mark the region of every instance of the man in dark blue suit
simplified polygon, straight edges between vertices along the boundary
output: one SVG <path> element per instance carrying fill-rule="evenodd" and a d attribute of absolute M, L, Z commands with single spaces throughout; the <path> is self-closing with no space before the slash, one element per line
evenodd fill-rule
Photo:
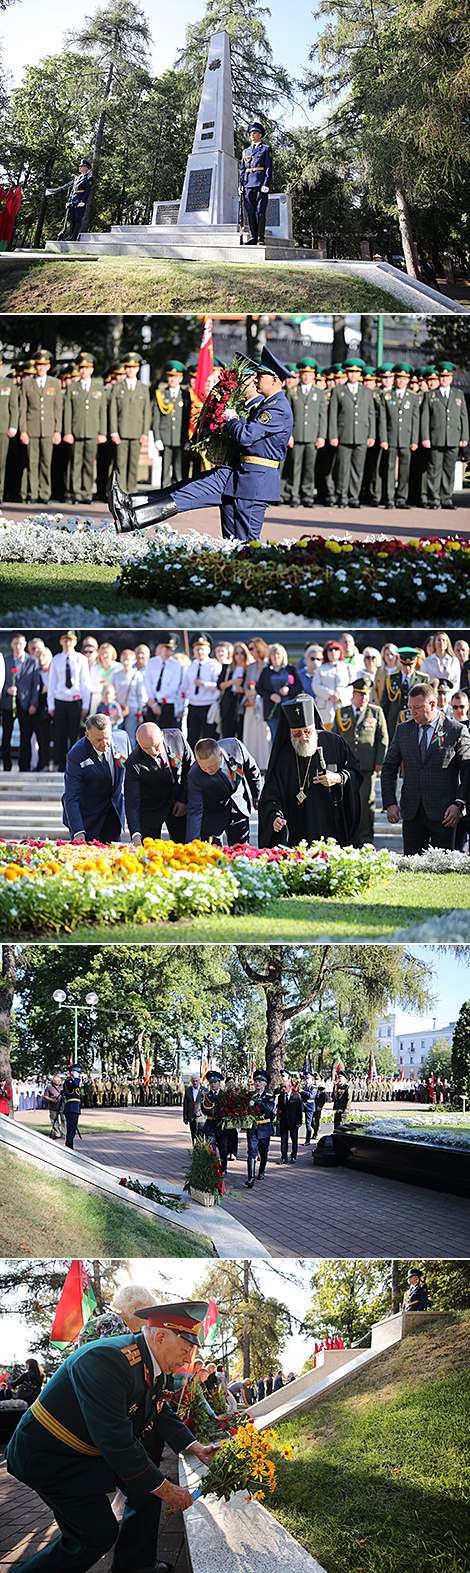
<path fill-rule="evenodd" d="M 223 538 L 234 538 L 243 542 L 259 539 L 267 505 L 280 501 L 280 466 L 286 455 L 293 424 L 293 414 L 283 388 L 288 371 L 269 349 L 263 349 L 260 364 L 248 362 L 256 374 L 257 388 L 262 397 L 261 402 L 253 403 L 245 419 L 241 420 L 234 414 L 225 412 L 232 436 L 238 444 L 239 454 L 234 466 L 225 464 L 185 485 L 154 493 L 128 495 L 122 491 L 115 473 L 109 488 L 108 499 L 118 533 L 142 529 L 161 522 L 177 514 L 219 505 Z"/>
<path fill-rule="evenodd" d="M 31 768 L 31 740 L 41 687 L 41 677 L 38 661 L 26 652 L 26 640 L 23 635 L 15 634 L 10 641 L 12 654 L 5 657 L 5 680 L 1 698 L 2 716 L 2 752 L 3 768 L 5 772 L 10 772 L 12 767 L 11 756 L 11 738 L 15 717 L 18 717 L 20 732 L 19 765 L 20 772 L 28 772 Z"/>
<path fill-rule="evenodd" d="M 239 194 L 243 198 L 244 206 L 249 225 L 251 238 L 247 245 L 264 245 L 266 213 L 272 177 L 272 152 L 270 146 L 264 144 L 264 126 L 256 120 L 249 129 L 252 144 L 244 149 L 241 160 Z"/>
<path fill-rule="evenodd" d="M 67 755 L 65 775 L 65 789 L 63 799 L 63 817 L 74 843 L 97 840 L 104 843 L 119 842 L 125 822 L 124 793 L 125 761 L 130 752 L 130 740 L 125 732 L 112 733 L 110 718 L 101 714 L 88 717 L 85 726 L 85 737 L 74 744 Z"/>
<path fill-rule="evenodd" d="M 221 741 L 202 739 L 195 745 L 196 762 L 190 769 L 187 780 L 188 792 L 187 826 L 186 837 L 188 842 L 196 839 L 220 841 L 225 831 L 229 846 L 249 842 L 250 800 L 257 809 L 262 784 L 260 772 L 254 758 L 237 738 L 229 738 Z"/>
<path fill-rule="evenodd" d="M 136 745 L 126 762 L 124 791 L 128 826 L 134 845 L 140 845 L 144 837 L 160 838 L 164 822 L 171 840 L 177 843 L 186 842 L 187 783 L 189 771 L 194 762 L 193 752 L 178 729 L 161 729 L 154 723 L 145 723 L 136 730 Z"/>

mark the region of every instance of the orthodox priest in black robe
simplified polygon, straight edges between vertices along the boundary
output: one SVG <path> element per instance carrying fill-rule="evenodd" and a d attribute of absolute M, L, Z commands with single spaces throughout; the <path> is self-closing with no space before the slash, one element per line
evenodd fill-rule
<path fill-rule="evenodd" d="M 310 844 L 321 839 L 333 838 L 342 846 L 351 846 L 360 820 L 360 788 L 362 777 L 356 757 L 343 738 L 321 730 L 317 724 L 319 719 L 311 695 L 301 694 L 280 707 L 281 712 L 259 804 L 259 847 L 296 846 L 303 840 Z"/>

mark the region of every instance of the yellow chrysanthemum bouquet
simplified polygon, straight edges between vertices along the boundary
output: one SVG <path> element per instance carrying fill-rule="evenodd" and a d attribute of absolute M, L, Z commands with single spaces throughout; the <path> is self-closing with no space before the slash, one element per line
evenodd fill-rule
<path fill-rule="evenodd" d="M 232 1437 L 223 1443 L 204 1478 L 201 1490 L 201 1496 L 215 1495 L 228 1501 L 233 1492 L 246 1490 L 248 1502 L 252 1497 L 263 1502 L 267 1493 L 271 1494 L 275 1491 L 277 1483 L 275 1464 L 270 1456 L 274 1444 L 279 1444 L 283 1456 L 287 1459 L 293 1459 L 293 1449 L 288 1445 L 283 1445 L 279 1434 L 272 1428 L 257 1432 L 252 1421 L 244 1421 L 237 1429 Z"/>

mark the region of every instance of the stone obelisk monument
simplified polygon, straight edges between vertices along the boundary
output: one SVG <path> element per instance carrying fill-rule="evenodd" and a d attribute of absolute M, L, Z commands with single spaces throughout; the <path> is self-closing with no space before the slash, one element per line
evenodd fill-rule
<path fill-rule="evenodd" d="M 177 222 L 178 226 L 189 225 L 219 226 L 236 223 L 237 213 L 238 170 L 234 150 L 234 137 L 230 45 L 227 31 L 212 34 L 192 151 L 188 160 Z"/>

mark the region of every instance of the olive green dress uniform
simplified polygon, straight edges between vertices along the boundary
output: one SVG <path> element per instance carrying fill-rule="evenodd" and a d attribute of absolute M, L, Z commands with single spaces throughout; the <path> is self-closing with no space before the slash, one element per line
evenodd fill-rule
<path fill-rule="evenodd" d="M 386 501 L 386 486 L 387 454 L 380 446 L 380 429 L 382 405 L 385 394 L 381 388 L 370 389 L 374 405 L 375 417 L 375 443 L 373 448 L 367 450 L 365 463 L 363 487 L 364 493 L 364 500 L 372 506 L 378 506 Z"/>
<path fill-rule="evenodd" d="M 97 436 L 107 436 L 107 405 L 104 387 L 100 379 L 92 377 L 88 392 L 80 381 L 70 383 L 66 391 L 63 424 L 64 435 L 73 435 L 71 486 L 73 501 L 87 503 L 92 502 L 94 469 L 97 450 Z"/>
<path fill-rule="evenodd" d="M 459 457 L 460 443 L 469 441 L 469 425 L 465 398 L 462 390 L 451 386 L 447 398 L 441 389 L 425 393 L 421 411 L 421 441 L 430 439 L 431 444 L 427 475 L 428 504 L 450 506 L 453 494 L 455 465 Z"/>
<path fill-rule="evenodd" d="M 115 384 L 111 396 L 109 412 L 109 425 L 110 433 L 118 433 L 121 440 L 117 446 L 113 445 L 115 457 L 114 461 L 120 485 L 127 493 L 136 492 L 138 468 L 140 453 L 140 437 L 149 432 L 151 421 L 151 412 L 149 391 L 147 386 L 138 380 L 133 390 L 129 389 L 126 382 Z"/>
<path fill-rule="evenodd" d="M 191 401 L 189 389 L 181 387 L 175 392 L 166 384 L 156 391 L 153 415 L 152 428 L 155 440 L 163 442 L 162 488 L 168 487 L 172 479 L 175 484 L 183 481 L 184 448 L 188 438 L 189 421 L 191 410 Z"/>
<path fill-rule="evenodd" d="M 386 676 L 381 698 L 381 708 L 385 718 L 390 742 L 392 742 L 397 723 L 410 719 L 410 713 L 408 707 L 409 694 L 415 683 L 423 681 L 423 676 L 417 670 L 412 670 L 408 678 L 401 672 L 394 672 Z"/>
<path fill-rule="evenodd" d="M 154 1434 L 179 1454 L 196 1439 L 164 1401 L 165 1378 L 154 1374 L 152 1358 L 143 1333 L 106 1339 L 83 1346 L 70 1355 L 22 1417 L 7 1448 L 7 1470 L 33 1489 L 52 1509 L 61 1532 L 59 1537 L 23 1564 L 28 1573 L 63 1573 L 72 1567 L 75 1573 L 84 1573 L 114 1546 L 114 1571 L 154 1566 L 161 1499 L 151 1494 L 166 1479 L 140 1439 L 146 1428 L 152 1424 Z M 115 1518 L 107 1495 L 121 1489 L 127 1500 L 121 1524 Z"/>
<path fill-rule="evenodd" d="M 361 813 L 359 825 L 352 844 L 357 848 L 374 841 L 374 817 L 376 776 L 377 768 L 381 766 L 388 748 L 388 731 L 381 706 L 369 703 L 360 711 L 356 712 L 352 704 L 341 707 L 337 710 L 332 730 L 344 738 L 358 760 L 363 779 L 360 789 Z"/>
<path fill-rule="evenodd" d="M 13 428 L 18 431 L 18 417 L 19 407 L 18 392 L 14 382 L 4 376 L 0 376 L 0 500 L 3 500 L 6 463 L 9 445 L 8 429 Z"/>
<path fill-rule="evenodd" d="M 367 439 L 374 438 L 376 421 L 374 403 L 371 391 L 358 383 L 355 396 L 351 395 L 350 387 L 347 383 L 332 390 L 328 414 L 328 439 L 338 439 L 334 476 L 338 504 L 359 503 L 367 450 Z"/>
<path fill-rule="evenodd" d="M 316 441 L 318 437 L 327 439 L 327 405 L 324 391 L 316 387 L 313 382 L 304 395 L 300 383 L 293 393 L 288 393 L 288 399 L 293 415 L 293 434 L 294 439 L 291 496 L 291 506 L 314 506 L 315 478 L 315 468 L 317 456 Z"/>
<path fill-rule="evenodd" d="M 62 431 L 62 393 L 58 379 L 47 375 L 44 388 L 39 388 L 35 375 L 26 377 L 22 385 L 19 404 L 19 434 L 26 432 L 30 438 L 27 448 L 27 476 L 28 496 L 33 501 L 48 502 L 51 496 L 51 470 L 53 447 L 52 440 L 54 433 Z"/>
<path fill-rule="evenodd" d="M 420 420 L 418 396 L 405 389 L 401 398 L 399 390 L 386 391 L 383 396 L 380 415 L 380 442 L 387 441 L 389 445 L 387 457 L 387 485 L 386 498 L 388 504 L 406 505 L 408 502 L 411 460 L 411 444 L 418 443 Z M 398 460 L 398 481 L 395 499 L 395 481 L 397 458 Z"/>
<path fill-rule="evenodd" d="M 327 440 L 324 448 L 317 451 L 316 470 L 316 481 L 318 502 L 325 506 L 334 505 L 335 499 L 334 469 L 336 454 L 335 449 L 331 448 Z M 329 408 L 333 388 L 325 388 L 324 395 L 328 427 Z"/>

